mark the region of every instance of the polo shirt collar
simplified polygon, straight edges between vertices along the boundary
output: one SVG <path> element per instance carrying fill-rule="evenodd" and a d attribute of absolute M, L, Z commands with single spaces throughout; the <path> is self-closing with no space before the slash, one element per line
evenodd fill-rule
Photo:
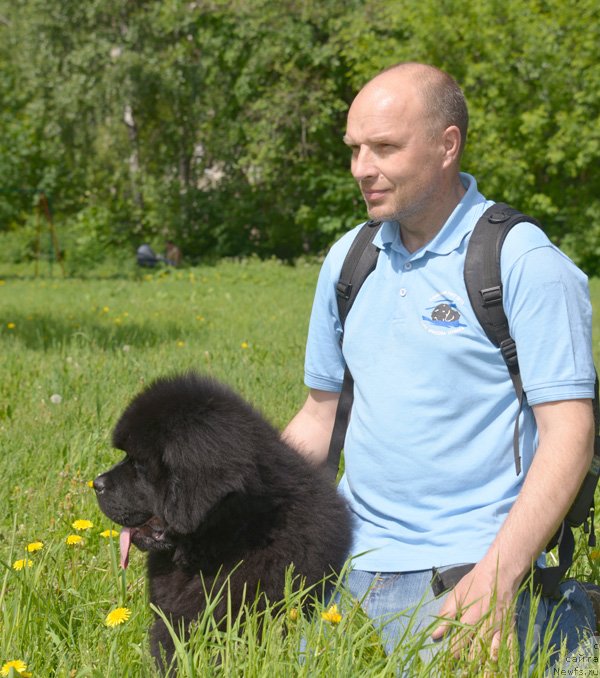
<path fill-rule="evenodd" d="M 383 250 L 388 245 L 408 256 L 430 252 L 443 255 L 448 254 L 458 248 L 467 234 L 473 229 L 475 224 L 487 206 L 487 202 L 477 189 L 477 184 L 474 177 L 465 173 L 460 173 L 461 181 L 467 190 L 443 226 L 433 239 L 418 251 L 411 254 L 407 251 L 402 242 L 397 221 L 384 221 L 372 244 Z"/>

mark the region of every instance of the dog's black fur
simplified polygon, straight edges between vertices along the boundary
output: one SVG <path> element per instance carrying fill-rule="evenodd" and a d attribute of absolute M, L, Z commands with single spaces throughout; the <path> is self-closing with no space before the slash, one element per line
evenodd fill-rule
<path fill-rule="evenodd" d="M 205 609 L 205 591 L 216 590 L 230 573 L 230 593 L 234 615 L 245 602 L 252 602 L 258 589 L 273 603 L 283 598 L 285 571 L 290 564 L 309 586 L 342 567 L 350 546 L 350 513 L 323 472 L 313 467 L 280 439 L 279 433 L 262 416 L 230 389 L 211 379 L 190 374 L 157 380 L 131 402 L 116 425 L 113 435 L 114 446 L 126 453 L 125 459 L 93 481 L 101 510 L 113 521 L 130 529 L 132 543 L 148 553 L 148 571 L 151 601 L 168 616 L 176 628 L 182 622 L 186 627 Z M 166 627 L 158 616 L 151 631 L 151 651 L 160 664 L 161 645 L 170 661 L 174 648 Z M 227 603 L 224 599 L 214 611 L 216 619 L 223 620 Z"/>

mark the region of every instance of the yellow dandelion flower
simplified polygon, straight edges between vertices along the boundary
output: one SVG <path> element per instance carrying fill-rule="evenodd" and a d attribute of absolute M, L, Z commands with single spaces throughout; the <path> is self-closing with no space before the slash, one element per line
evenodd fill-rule
<path fill-rule="evenodd" d="M 100 533 L 100 537 L 101 536 L 105 538 L 113 537 L 117 537 L 120 535 L 119 534 L 116 530 L 108 529 Z"/>
<path fill-rule="evenodd" d="M 292 608 L 291 610 L 290 608 L 288 615 L 291 621 L 296 621 L 298 618 L 298 609 L 296 608 Z"/>
<path fill-rule="evenodd" d="M 102 312 L 104 313 L 108 313 L 110 310 L 111 309 L 107 306 L 105 306 L 102 308 Z"/>
<path fill-rule="evenodd" d="M 589 554 L 589 559 L 593 561 L 595 561 L 600 560 L 600 548 L 597 548 L 592 550 Z"/>
<path fill-rule="evenodd" d="M 5 283 L 5 281 L 4 280 L 0 280 L 0 285 L 4 285 Z"/>
<path fill-rule="evenodd" d="M 73 528 L 79 531 L 81 531 L 89 529 L 93 527 L 93 523 L 91 521 L 83 519 L 78 519 L 73 522 L 72 525 Z"/>
<path fill-rule="evenodd" d="M 93 480 L 88 480 L 90 481 L 86 481 L 88 482 L 86 483 L 88 487 L 93 488 L 94 486 L 93 484 Z"/>
<path fill-rule="evenodd" d="M 177 346 L 179 347 L 183 347 L 185 346 L 185 342 L 183 341 L 177 341 Z"/>
<path fill-rule="evenodd" d="M 75 545 L 80 544 L 83 542 L 83 538 L 79 535 L 75 535 L 73 534 L 66 537 L 65 541 L 67 545 Z"/>
<path fill-rule="evenodd" d="M 197 317 L 196 315 L 196 320 L 200 321 L 204 321 L 204 316 L 198 315 Z"/>
<path fill-rule="evenodd" d="M 33 561 L 29 559 L 19 559 L 13 563 L 13 569 L 19 571 L 25 568 L 28 568 L 33 566 Z"/>
<path fill-rule="evenodd" d="M 105 623 L 108 627 L 114 627 L 122 624 L 129 619 L 131 615 L 131 611 L 127 608 L 123 607 L 120 607 L 113 610 L 108 614 L 106 618 Z"/>
<path fill-rule="evenodd" d="M 337 624 L 341 621 L 342 617 L 338 610 L 337 606 L 338 605 L 334 604 L 325 612 L 320 613 L 323 620 L 328 621 L 332 623 Z"/>
<path fill-rule="evenodd" d="M 15 670 L 18 674 L 22 674 L 27 669 L 27 665 L 21 660 L 12 660 L 5 663 L 0 670 L 0 675 L 4 677 L 9 676 L 11 668 Z"/>
<path fill-rule="evenodd" d="M 7 328 L 11 330 L 14 329 L 15 329 L 16 326 L 14 322 L 11 322 L 7 323 Z"/>
<path fill-rule="evenodd" d="M 43 542 L 39 541 L 35 541 L 28 544 L 26 548 L 29 553 L 38 551 L 42 549 L 44 545 Z"/>
<path fill-rule="evenodd" d="M 249 346 L 248 342 L 244 341 L 241 344 L 241 348 L 244 349 L 248 349 L 249 347 Z"/>

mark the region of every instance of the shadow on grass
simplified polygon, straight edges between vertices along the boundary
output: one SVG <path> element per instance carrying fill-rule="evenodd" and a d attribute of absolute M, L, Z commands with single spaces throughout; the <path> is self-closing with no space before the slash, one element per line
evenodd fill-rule
<path fill-rule="evenodd" d="M 138 347 L 148 347 L 171 341 L 175 343 L 184 339 L 189 330 L 185 331 L 183 325 L 168 319 L 156 318 L 155 320 L 141 323 L 127 319 L 118 324 L 86 314 L 73 319 L 67 318 L 62 319 L 50 313 L 21 313 L 13 311 L 0 330 L 0 337 L 5 341 L 17 342 L 27 348 L 34 350 L 45 350 L 66 345 L 84 346 L 89 345 L 104 349 L 122 349 L 127 346 Z M 203 334 L 201 327 L 194 330 L 196 339 Z M 9 328 L 9 323 L 15 327 Z"/>

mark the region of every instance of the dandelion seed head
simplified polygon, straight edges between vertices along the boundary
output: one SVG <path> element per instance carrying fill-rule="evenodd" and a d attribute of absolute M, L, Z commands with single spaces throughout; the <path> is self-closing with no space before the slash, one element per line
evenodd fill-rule
<path fill-rule="evenodd" d="M 50 402 L 54 404 L 60 404 L 62 401 L 62 396 L 59 394 L 52 394 L 50 397 Z"/>

